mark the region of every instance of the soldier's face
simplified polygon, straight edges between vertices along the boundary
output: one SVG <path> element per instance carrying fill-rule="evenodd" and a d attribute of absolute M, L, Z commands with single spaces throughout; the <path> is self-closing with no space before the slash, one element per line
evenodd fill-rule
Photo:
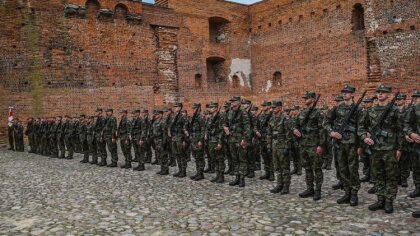
<path fill-rule="evenodd" d="M 181 107 L 175 106 L 174 105 L 174 110 L 175 112 L 179 112 L 181 109 Z"/>
<path fill-rule="evenodd" d="M 233 101 L 232 104 L 232 106 L 236 108 L 240 106 L 241 104 L 241 102 L 239 101 Z"/>
<path fill-rule="evenodd" d="M 278 114 L 282 111 L 282 107 L 280 106 L 276 106 L 278 107 L 273 108 L 274 113 Z"/>
<path fill-rule="evenodd" d="M 98 113 L 97 111 L 97 116 L 101 116 L 102 114 L 102 112 L 100 110 Z"/>
<path fill-rule="evenodd" d="M 108 112 L 106 112 L 107 117 L 108 116 L 110 116 L 114 113 L 110 111 Z"/>
<path fill-rule="evenodd" d="M 377 94 L 379 102 L 383 102 L 387 100 L 389 97 L 389 93 L 379 92 Z"/>
<path fill-rule="evenodd" d="M 312 104 L 313 102 L 313 98 L 305 98 L 304 100 L 304 104 L 308 106 Z"/>
<path fill-rule="evenodd" d="M 345 101 L 349 101 L 352 97 L 352 94 L 347 92 L 343 92 L 342 94 L 343 98 Z"/>
<path fill-rule="evenodd" d="M 406 101 L 404 100 L 398 100 L 396 101 L 397 105 L 397 106 L 401 106 L 405 105 Z"/>
<path fill-rule="evenodd" d="M 417 104 L 420 103 L 420 97 L 413 97 L 412 100 L 413 98 L 413 103 Z"/>

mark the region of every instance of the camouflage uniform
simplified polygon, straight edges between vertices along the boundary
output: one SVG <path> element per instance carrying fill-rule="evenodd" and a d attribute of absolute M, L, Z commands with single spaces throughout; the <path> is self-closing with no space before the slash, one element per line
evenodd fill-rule
<path fill-rule="evenodd" d="M 190 135 L 191 149 L 192 155 L 195 159 L 196 167 L 196 174 L 190 178 L 193 180 L 200 180 L 204 178 L 204 174 L 203 176 L 205 166 L 204 153 L 204 141 L 205 127 L 205 123 L 201 116 L 199 112 L 200 104 L 194 104 L 193 107 L 197 112 L 194 114 L 190 124 L 190 131 L 191 131 Z M 201 146 L 198 144 L 201 143 Z"/>
<path fill-rule="evenodd" d="M 152 138 L 156 148 L 155 149 L 155 157 L 160 164 L 161 166 L 161 170 L 156 174 L 164 175 L 169 175 L 168 156 L 164 148 L 167 145 L 165 144 L 169 141 L 166 139 L 166 134 L 165 134 L 167 129 L 166 124 L 164 119 L 160 118 L 153 122 L 151 129 L 151 138 Z M 164 111 L 158 110 L 155 112 L 160 115 L 162 115 Z"/>
<path fill-rule="evenodd" d="M 273 146 L 269 145 L 269 140 L 270 142 L 272 141 L 268 139 L 267 134 L 268 130 L 269 122 L 272 116 L 272 112 L 268 111 L 263 113 L 259 116 L 259 120 L 256 127 L 257 131 L 262 135 L 258 138 L 259 144 L 260 149 L 259 147 L 260 154 L 263 159 L 264 167 L 265 174 L 259 178 L 262 179 L 260 180 L 267 179 L 273 181 L 274 179 L 274 173 L 272 155 L 272 147 Z M 271 106 L 271 102 L 267 102 L 265 101 L 262 105 L 265 110 L 267 106 Z"/>
<path fill-rule="evenodd" d="M 223 140 L 222 142 L 223 134 L 223 119 L 221 114 L 217 112 L 213 113 L 215 114 L 210 114 L 209 118 L 205 125 L 205 136 L 204 138 L 208 140 L 208 145 L 210 157 L 211 159 L 215 160 L 215 165 L 216 177 L 211 180 L 213 182 L 220 183 L 224 183 L 224 172 L 226 167 L 225 164 L 225 159 L 223 150 Z M 218 104 L 214 102 L 209 103 L 209 108 L 212 109 L 218 107 Z M 217 149 L 218 144 L 222 146 L 220 149 Z"/>
<path fill-rule="evenodd" d="M 87 123 L 85 119 L 86 119 L 86 116 L 82 115 L 81 118 L 82 119 L 79 123 L 78 130 L 78 139 L 80 143 L 80 150 L 83 154 L 83 160 L 80 161 L 83 163 L 88 163 L 89 161 L 89 145 L 87 139 Z"/>
<path fill-rule="evenodd" d="M 29 153 L 34 153 L 35 146 L 34 143 L 34 122 L 32 119 L 28 122 L 26 130 L 26 134 L 28 138 L 28 143 L 30 148 Z"/>
<path fill-rule="evenodd" d="M 64 141 L 68 152 L 68 156 L 64 158 L 68 159 L 72 159 L 73 157 L 74 149 L 72 141 L 74 130 L 74 123 L 70 120 L 68 120 L 64 125 Z M 69 116 L 68 119 L 70 119 Z"/>
<path fill-rule="evenodd" d="M 118 158 L 117 147 L 117 141 L 116 143 L 117 137 L 116 138 L 117 132 L 117 121 L 115 117 L 111 114 L 107 114 L 107 116 L 105 120 L 105 125 L 103 131 L 103 136 L 104 140 L 106 143 L 107 148 L 111 155 L 111 163 L 107 166 L 110 167 L 117 167 Z M 113 112 L 113 110 L 111 109 L 107 109 L 107 112 Z"/>
<path fill-rule="evenodd" d="M 95 136 L 94 137 L 96 144 L 97 156 L 93 156 L 92 163 L 96 163 L 100 166 L 105 166 L 106 164 L 107 153 L 106 148 L 106 144 L 103 135 L 103 131 L 105 124 L 106 120 L 105 119 L 102 115 L 98 115 L 96 119 L 94 131 Z M 103 110 L 99 108 L 99 109 L 95 110 L 98 112 L 102 112 Z M 98 156 L 100 156 L 102 160 L 98 163 Z"/>
<path fill-rule="evenodd" d="M 49 141 L 51 149 L 51 157 L 56 158 L 58 158 L 59 153 L 59 149 L 57 139 L 57 135 L 59 127 L 59 124 L 56 120 L 55 122 L 51 124 L 49 132 Z"/>
<path fill-rule="evenodd" d="M 65 158 L 65 148 L 64 135 L 64 131 L 65 125 L 62 121 L 60 116 L 60 122 L 59 120 L 58 126 L 56 132 L 56 140 L 59 151 L 59 158 Z"/>
<path fill-rule="evenodd" d="M 184 136 L 184 132 L 187 127 L 187 121 L 180 111 L 179 111 L 172 120 L 168 128 L 168 134 L 170 135 L 171 143 L 171 148 L 172 154 L 176 159 L 178 166 L 178 172 L 173 176 L 182 178 L 186 177 L 187 159 L 185 155 L 184 148 L 185 150 L 184 143 L 185 141 Z M 182 103 L 176 102 L 174 107 L 182 107 Z"/>
<path fill-rule="evenodd" d="M 135 156 L 134 161 L 138 161 L 138 167 L 135 168 L 135 170 L 141 171 L 145 170 L 144 166 L 145 160 L 144 151 L 143 153 L 143 148 L 140 143 L 140 141 L 144 141 L 146 128 L 141 117 L 134 117 L 131 123 L 131 128 L 130 135 L 132 140 L 132 144 L 134 149 Z M 140 112 L 140 110 L 136 110 L 132 113 L 138 115 Z"/>
<path fill-rule="evenodd" d="M 400 132 L 400 139 L 402 143 L 401 152 L 401 157 L 398 163 L 399 177 L 399 184 L 403 187 L 408 187 L 407 179 L 409 178 L 410 172 L 410 156 L 409 145 L 405 140 L 405 136 L 404 132 Z M 404 106 L 399 110 L 399 116 L 400 124 L 400 130 L 404 129 L 404 121 L 408 108 Z M 403 100 L 405 104 L 406 97 L 406 94 L 400 94 L 397 99 L 398 100 Z"/>
<path fill-rule="evenodd" d="M 89 120 L 86 125 L 86 142 L 88 146 L 88 160 L 90 155 L 92 156 L 92 160 L 90 163 L 93 164 L 97 164 L 92 161 L 97 160 L 94 157 L 98 158 L 97 157 L 97 150 L 96 146 L 97 144 L 95 139 L 95 135 L 94 130 L 95 132 L 95 125 L 94 118 L 92 115 L 89 119 Z"/>
<path fill-rule="evenodd" d="M 395 156 L 395 151 L 401 147 L 400 138 L 399 112 L 397 107 L 393 106 L 387 116 L 383 124 L 382 129 L 385 134 L 379 138 L 381 143 L 376 143 L 370 147 L 372 153 L 370 157 L 372 164 L 372 170 L 376 179 L 378 202 L 369 206 L 369 210 L 376 210 L 385 208 L 386 213 L 390 213 L 393 212 L 393 200 L 395 199 L 398 189 L 398 162 Z M 361 118 L 358 129 L 358 133 L 362 140 L 366 139 L 368 134 L 377 124 L 379 118 L 385 110 L 387 106 L 376 105 L 367 111 L 367 114 Z M 381 84 L 377 89 L 377 92 L 391 93 L 391 88 Z"/>
<path fill-rule="evenodd" d="M 131 122 L 127 117 L 127 110 L 123 110 L 122 112 L 126 115 L 122 117 L 118 126 L 118 131 L 117 136 L 120 140 L 120 146 L 123 154 L 125 158 L 125 164 L 122 168 L 131 168 L 131 163 L 132 159 L 131 152 L 131 141 L 129 140 L 129 136 L 131 129 Z"/>
<path fill-rule="evenodd" d="M 13 124 L 13 134 L 15 142 L 15 147 L 14 147 L 16 151 L 23 152 L 24 150 L 24 128 L 18 120 L 17 122 Z"/>

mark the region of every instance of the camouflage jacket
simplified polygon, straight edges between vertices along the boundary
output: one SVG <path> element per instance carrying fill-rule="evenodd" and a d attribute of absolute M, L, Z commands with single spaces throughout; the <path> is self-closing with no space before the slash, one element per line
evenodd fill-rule
<path fill-rule="evenodd" d="M 126 117 L 125 117 L 121 119 L 119 124 L 118 126 L 118 130 L 117 134 L 119 139 L 124 141 L 128 139 L 131 129 L 131 121 Z"/>
<path fill-rule="evenodd" d="M 417 104 L 409 107 L 405 115 L 404 120 L 404 128 L 403 130 L 405 135 L 409 135 L 412 133 L 420 134 L 420 103 Z"/>
<path fill-rule="evenodd" d="M 115 139 L 117 134 L 117 119 L 113 116 L 108 116 L 110 117 L 106 117 L 105 122 L 104 128 L 103 129 L 103 133 L 104 137 L 111 138 Z"/>
<path fill-rule="evenodd" d="M 272 112 L 267 112 L 269 113 L 263 113 L 259 116 L 257 121 L 254 122 L 256 123 L 254 126 L 255 131 L 256 131 L 260 132 L 261 136 L 259 139 L 262 142 L 266 142 L 268 141 L 267 137 L 268 127 L 270 121 L 272 117 Z"/>
<path fill-rule="evenodd" d="M 143 123 L 143 122 L 142 118 L 138 117 L 139 118 L 135 118 L 131 121 L 131 125 L 130 134 L 132 138 L 132 139 L 137 141 L 141 140 L 144 136 L 142 133 L 144 133 L 145 127 L 145 126 Z"/>
<path fill-rule="evenodd" d="M 241 140 L 245 140 L 249 142 L 250 142 L 252 137 L 251 122 L 247 111 L 243 110 L 239 108 L 240 109 L 235 111 L 232 109 L 228 111 L 226 122 L 225 120 L 224 126 L 229 128 L 230 135 L 229 136 L 229 142 L 240 142 Z"/>
<path fill-rule="evenodd" d="M 16 138 L 23 138 L 24 132 L 24 127 L 20 124 L 13 124 L 13 131 Z"/>
<path fill-rule="evenodd" d="M 95 123 L 94 129 L 95 135 L 95 137 L 98 141 L 101 137 L 102 139 L 103 132 L 102 134 L 105 124 L 105 118 L 102 116 L 98 116 Z"/>
<path fill-rule="evenodd" d="M 298 117 L 296 118 L 294 128 L 299 129 L 303 136 L 299 140 L 299 145 L 302 147 L 313 147 L 320 146 L 325 147 L 325 133 L 322 126 L 323 120 L 323 115 L 321 110 L 316 107 L 310 115 L 307 124 L 303 124 L 306 115 L 309 111 L 310 107 L 305 107 L 300 113 Z"/>
<path fill-rule="evenodd" d="M 87 135 L 87 123 L 85 122 L 80 122 L 78 128 L 78 136 L 81 143 L 82 141 L 82 143 L 86 141 Z"/>
<path fill-rule="evenodd" d="M 184 116 L 180 114 L 178 115 L 174 115 L 173 120 L 172 118 L 168 129 L 168 134 L 172 135 L 171 136 L 171 140 L 174 141 L 182 141 L 184 138 L 184 131 L 187 130 L 188 122 L 188 121 L 185 116 Z"/>
<path fill-rule="evenodd" d="M 95 135 L 94 131 L 95 129 L 95 123 L 93 122 L 89 123 L 87 123 L 86 126 L 86 139 L 88 143 L 92 143 L 94 139 Z"/>
<path fill-rule="evenodd" d="M 223 143 L 223 138 L 224 134 L 223 127 L 223 119 L 221 113 L 217 114 L 217 113 L 208 118 L 205 124 L 206 128 L 205 129 L 205 138 L 210 142 L 221 144 Z"/>
<path fill-rule="evenodd" d="M 190 136 L 191 138 L 191 142 L 194 143 L 194 144 L 204 140 L 205 132 L 205 121 L 201 118 L 200 114 L 196 114 L 198 115 L 194 118 L 194 123 L 190 123 L 191 127 L 191 132 Z"/>
<path fill-rule="evenodd" d="M 394 106 L 388 114 L 383 124 L 382 130 L 384 131 L 384 135 L 382 135 L 379 138 L 380 143 L 376 143 L 370 148 L 373 150 L 395 150 L 401 148 L 400 129 L 399 112 L 398 108 Z M 358 129 L 358 134 L 363 141 L 367 136 L 367 132 L 371 133 L 373 128 L 377 125 L 378 120 L 386 108 L 386 106 L 375 105 L 370 109 L 368 109 L 364 115 L 360 118 Z"/>
<path fill-rule="evenodd" d="M 158 144 L 160 144 L 164 143 L 166 135 L 165 136 L 166 129 L 166 125 L 163 119 L 159 119 L 161 120 L 155 120 L 152 125 L 151 130 L 151 138 L 153 138 L 154 142 Z"/>
<path fill-rule="evenodd" d="M 69 122 L 64 123 L 64 132 L 63 132 L 65 137 L 67 137 L 67 138 L 72 136 L 74 132 L 74 123 L 71 121 L 67 121 Z"/>
<path fill-rule="evenodd" d="M 285 123 L 286 121 L 286 117 L 283 113 L 277 116 L 273 114 L 270 119 L 268 123 L 267 132 L 267 141 L 270 146 L 277 148 L 286 148 L 286 144 L 288 132 L 288 128 Z"/>

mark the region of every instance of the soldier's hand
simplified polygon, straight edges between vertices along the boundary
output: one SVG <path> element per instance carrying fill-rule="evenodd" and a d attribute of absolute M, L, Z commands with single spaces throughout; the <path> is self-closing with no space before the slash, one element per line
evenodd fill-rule
<path fill-rule="evenodd" d="M 230 132 L 228 127 L 225 127 L 223 128 L 225 133 L 227 134 L 225 135 L 230 135 Z"/>
<path fill-rule="evenodd" d="M 362 141 L 365 141 L 363 142 L 370 146 L 374 144 L 374 141 L 370 138 L 366 137 L 368 138 L 366 138 Z"/>
<path fill-rule="evenodd" d="M 140 146 L 144 146 L 144 140 L 140 140 L 139 143 Z"/>
<path fill-rule="evenodd" d="M 197 144 L 197 145 L 200 150 L 203 146 L 203 144 L 200 140 Z"/>
<path fill-rule="evenodd" d="M 396 152 L 396 157 L 397 161 L 399 161 L 401 157 L 401 152 L 402 151 L 398 150 Z"/>
<path fill-rule="evenodd" d="M 253 138 L 252 141 L 253 144 L 255 145 L 257 142 L 256 138 Z"/>
<path fill-rule="evenodd" d="M 407 142 L 412 143 L 415 141 L 412 139 L 407 135 L 405 137 L 405 138 Z"/>
<path fill-rule="evenodd" d="M 186 137 L 189 137 L 189 133 L 186 129 L 184 132 L 184 133 Z"/>
<path fill-rule="evenodd" d="M 419 143 L 420 143 L 420 135 L 416 133 L 411 133 L 409 136 L 410 138 L 414 140 L 414 142 Z"/>
<path fill-rule="evenodd" d="M 300 131 L 296 129 L 295 130 L 294 128 L 293 133 L 295 136 L 300 138 L 301 136 L 302 138 L 302 135 Z"/>
<path fill-rule="evenodd" d="M 357 154 L 360 155 L 362 155 L 364 151 L 364 149 L 360 147 L 357 149 Z"/>
<path fill-rule="evenodd" d="M 221 144 L 217 144 L 216 148 L 214 149 L 219 150 L 223 147 L 222 146 Z"/>
<path fill-rule="evenodd" d="M 117 142 L 116 141 L 115 137 L 114 139 L 113 137 L 111 141 L 113 142 L 111 143 L 113 143 Z"/>
<path fill-rule="evenodd" d="M 258 131 L 256 131 L 256 136 L 261 137 L 261 133 Z"/>
<path fill-rule="evenodd" d="M 128 140 L 125 140 L 125 141 L 126 146 L 129 142 Z"/>
<path fill-rule="evenodd" d="M 340 133 L 333 131 L 330 133 L 330 136 L 338 140 L 341 140 L 342 139 L 342 135 Z"/>
<path fill-rule="evenodd" d="M 248 142 L 246 140 L 242 140 L 240 143 L 241 147 L 244 149 L 246 149 L 248 145 Z"/>
<path fill-rule="evenodd" d="M 316 152 L 319 156 L 323 156 L 324 152 L 323 148 L 320 146 L 319 145 L 316 149 Z"/>

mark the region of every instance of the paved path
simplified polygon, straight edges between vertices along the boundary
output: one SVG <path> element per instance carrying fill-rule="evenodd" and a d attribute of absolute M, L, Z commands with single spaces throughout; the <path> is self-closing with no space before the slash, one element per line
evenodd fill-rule
<path fill-rule="evenodd" d="M 382 211 L 370 212 L 366 207 L 376 199 L 373 195 L 366 194 L 369 184 L 362 185 L 359 207 L 338 205 L 334 202 L 343 192 L 330 190 L 334 180 L 332 171 L 326 171 L 321 201 L 315 202 L 310 199 L 300 199 L 297 195 L 304 187 L 304 176 L 292 176 L 291 194 L 282 196 L 267 192 L 274 183 L 256 179 L 247 179 L 246 188 L 231 187 L 226 184 L 213 184 L 208 181 L 212 176 L 206 175 L 207 180 L 195 183 L 188 178 L 180 179 L 169 176 L 156 176 L 158 167 L 146 165 L 147 170 L 143 172 L 114 168 L 108 168 L 79 163 L 80 154 L 73 160 L 53 159 L 32 154 L 0 151 L 0 235 L 165 235 L 350 235 L 420 235 L 420 220 L 411 217 L 411 212 L 415 209 L 420 209 L 420 199 L 411 199 L 406 196 L 412 189 L 412 179 L 409 188 L 400 189 L 395 205 L 395 213 L 389 216 Z M 193 175 L 193 163 L 189 162 L 188 175 Z"/>

